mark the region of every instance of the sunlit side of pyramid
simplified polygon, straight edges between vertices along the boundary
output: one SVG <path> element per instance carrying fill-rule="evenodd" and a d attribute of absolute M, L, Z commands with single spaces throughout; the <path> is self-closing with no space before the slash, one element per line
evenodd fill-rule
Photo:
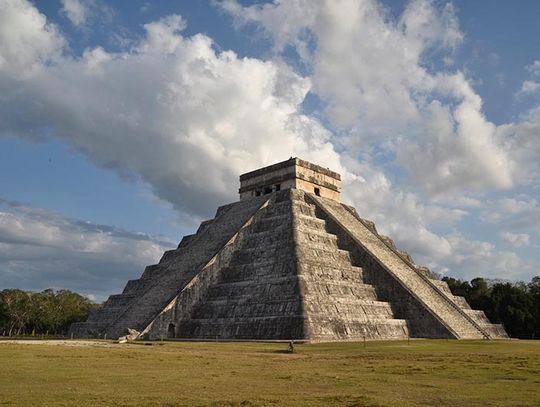
<path fill-rule="evenodd" d="M 219 208 L 214 219 L 203 222 L 195 234 L 184 237 L 176 250 L 166 252 L 158 264 L 147 267 L 139 280 L 129 280 L 122 294 L 111 296 L 100 310 L 89 316 L 86 322 L 72 325 L 71 332 L 78 337 L 118 337 L 127 333 L 128 328 L 138 330 L 143 338 L 244 339 L 297 339 L 319 341 L 376 339 L 401 339 L 409 337 L 440 338 L 507 338 L 503 326 L 490 323 L 482 311 L 472 310 L 462 297 L 453 296 L 445 282 L 439 280 L 425 268 L 415 265 L 408 254 L 397 250 L 390 238 L 379 235 L 373 223 L 359 217 L 354 208 L 340 203 L 341 178 L 339 174 L 297 158 L 291 159 L 240 176 L 240 201 Z"/>

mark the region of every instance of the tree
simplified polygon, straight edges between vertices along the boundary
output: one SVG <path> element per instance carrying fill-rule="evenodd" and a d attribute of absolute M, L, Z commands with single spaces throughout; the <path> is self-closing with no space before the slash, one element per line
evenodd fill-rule
<path fill-rule="evenodd" d="M 534 331 L 535 319 L 532 312 L 532 298 L 528 293 L 525 284 L 500 283 L 493 285 L 491 299 L 493 316 L 497 323 L 499 320 L 504 326 L 510 336 L 521 338 L 532 338 Z"/>
<path fill-rule="evenodd" d="M 0 294 L 0 335 L 5 335 L 6 327 L 7 324 L 9 320 L 7 307 L 2 296 Z"/>
<path fill-rule="evenodd" d="M 23 333 L 28 323 L 30 313 L 29 304 L 29 293 L 16 289 L 10 289 L 2 291 L 2 295 L 3 301 L 7 309 L 8 321 L 6 328 L 8 336 L 17 335 Z"/>
<path fill-rule="evenodd" d="M 472 290 L 471 286 L 469 282 L 449 277 L 443 277 L 442 281 L 446 281 L 450 289 L 454 295 L 461 296 L 467 298 L 469 298 L 471 290 Z"/>
<path fill-rule="evenodd" d="M 540 277 L 534 277 L 529 284 L 520 283 L 495 282 L 479 278 L 472 279 L 471 283 L 448 277 L 442 279 L 447 282 L 453 294 L 463 296 L 473 309 L 483 310 L 491 322 L 503 324 L 507 332 L 511 337 L 526 338 L 540 338 Z"/>
<path fill-rule="evenodd" d="M 85 297 L 67 290 L 60 290 L 56 292 L 50 288 L 39 293 L 30 292 L 14 289 L 7 289 L 0 292 L 0 334 L 4 335 L 41 334 L 66 334 L 72 322 L 85 321 L 90 311 L 98 306 Z"/>
<path fill-rule="evenodd" d="M 533 334 L 533 338 L 540 339 L 540 276 L 534 276 L 528 286 L 528 290 L 532 300 L 532 312 L 535 319 L 535 324 Z"/>

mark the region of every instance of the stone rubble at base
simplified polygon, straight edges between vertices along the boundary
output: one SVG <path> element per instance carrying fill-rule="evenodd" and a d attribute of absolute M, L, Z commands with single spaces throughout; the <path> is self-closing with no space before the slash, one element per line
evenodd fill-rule
<path fill-rule="evenodd" d="M 214 219 L 202 223 L 195 235 L 184 236 L 177 249 L 166 252 L 158 264 L 147 267 L 140 279 L 128 281 L 123 293 L 110 296 L 101 309 L 90 315 L 86 322 L 73 324 L 71 330 L 75 337 L 102 337 L 117 338 L 126 334 L 129 328 L 140 332 L 139 338 L 148 339 L 178 338 L 191 339 L 259 339 L 328 341 L 405 339 L 409 337 L 432 338 L 507 338 L 502 325 L 491 324 L 482 311 L 471 310 L 464 298 L 452 295 L 446 283 L 438 279 L 426 268 L 415 265 L 408 254 L 396 249 L 391 239 L 378 234 L 374 224 L 359 217 L 354 208 L 340 203 L 341 180 L 339 174 L 297 158 L 241 175 L 240 201 L 219 208 Z"/>

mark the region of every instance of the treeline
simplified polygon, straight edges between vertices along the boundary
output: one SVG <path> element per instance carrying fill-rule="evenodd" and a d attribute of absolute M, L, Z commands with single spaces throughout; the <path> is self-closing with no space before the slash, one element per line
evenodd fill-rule
<path fill-rule="evenodd" d="M 465 297 L 472 309 L 483 310 L 491 322 L 503 324 L 508 334 L 512 337 L 526 339 L 540 339 L 540 277 L 533 277 L 530 283 L 517 282 L 517 283 L 504 282 L 475 278 L 469 282 L 444 276 L 443 280 L 447 282 L 453 294 Z"/>
<path fill-rule="evenodd" d="M 32 292 L 15 289 L 0 290 L 0 336 L 38 335 L 66 335 L 71 323 L 85 320 L 91 310 L 100 306 L 83 296 L 68 290 L 60 290 L 56 291 L 49 289 L 39 292 Z"/>

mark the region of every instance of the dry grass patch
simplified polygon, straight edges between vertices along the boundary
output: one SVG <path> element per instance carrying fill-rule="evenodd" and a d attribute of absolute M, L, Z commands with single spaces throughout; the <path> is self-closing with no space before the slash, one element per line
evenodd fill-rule
<path fill-rule="evenodd" d="M 87 343 L 83 346 L 69 346 L 65 344 L 54 346 L 0 342 L 0 359 L 2 366 L 0 377 L 0 405 L 34 405 L 67 406 L 75 405 L 156 406 L 194 405 L 199 406 L 273 406 L 290 405 L 325 406 L 329 405 L 350 406 L 506 406 L 511 405 L 540 406 L 540 341 L 436 341 L 418 340 L 409 342 L 370 342 L 365 346 L 361 343 L 340 343 L 295 345 L 295 354 L 284 353 L 287 344 L 265 343 L 157 342 L 153 346 L 131 345 L 114 345 L 109 342 Z"/>

